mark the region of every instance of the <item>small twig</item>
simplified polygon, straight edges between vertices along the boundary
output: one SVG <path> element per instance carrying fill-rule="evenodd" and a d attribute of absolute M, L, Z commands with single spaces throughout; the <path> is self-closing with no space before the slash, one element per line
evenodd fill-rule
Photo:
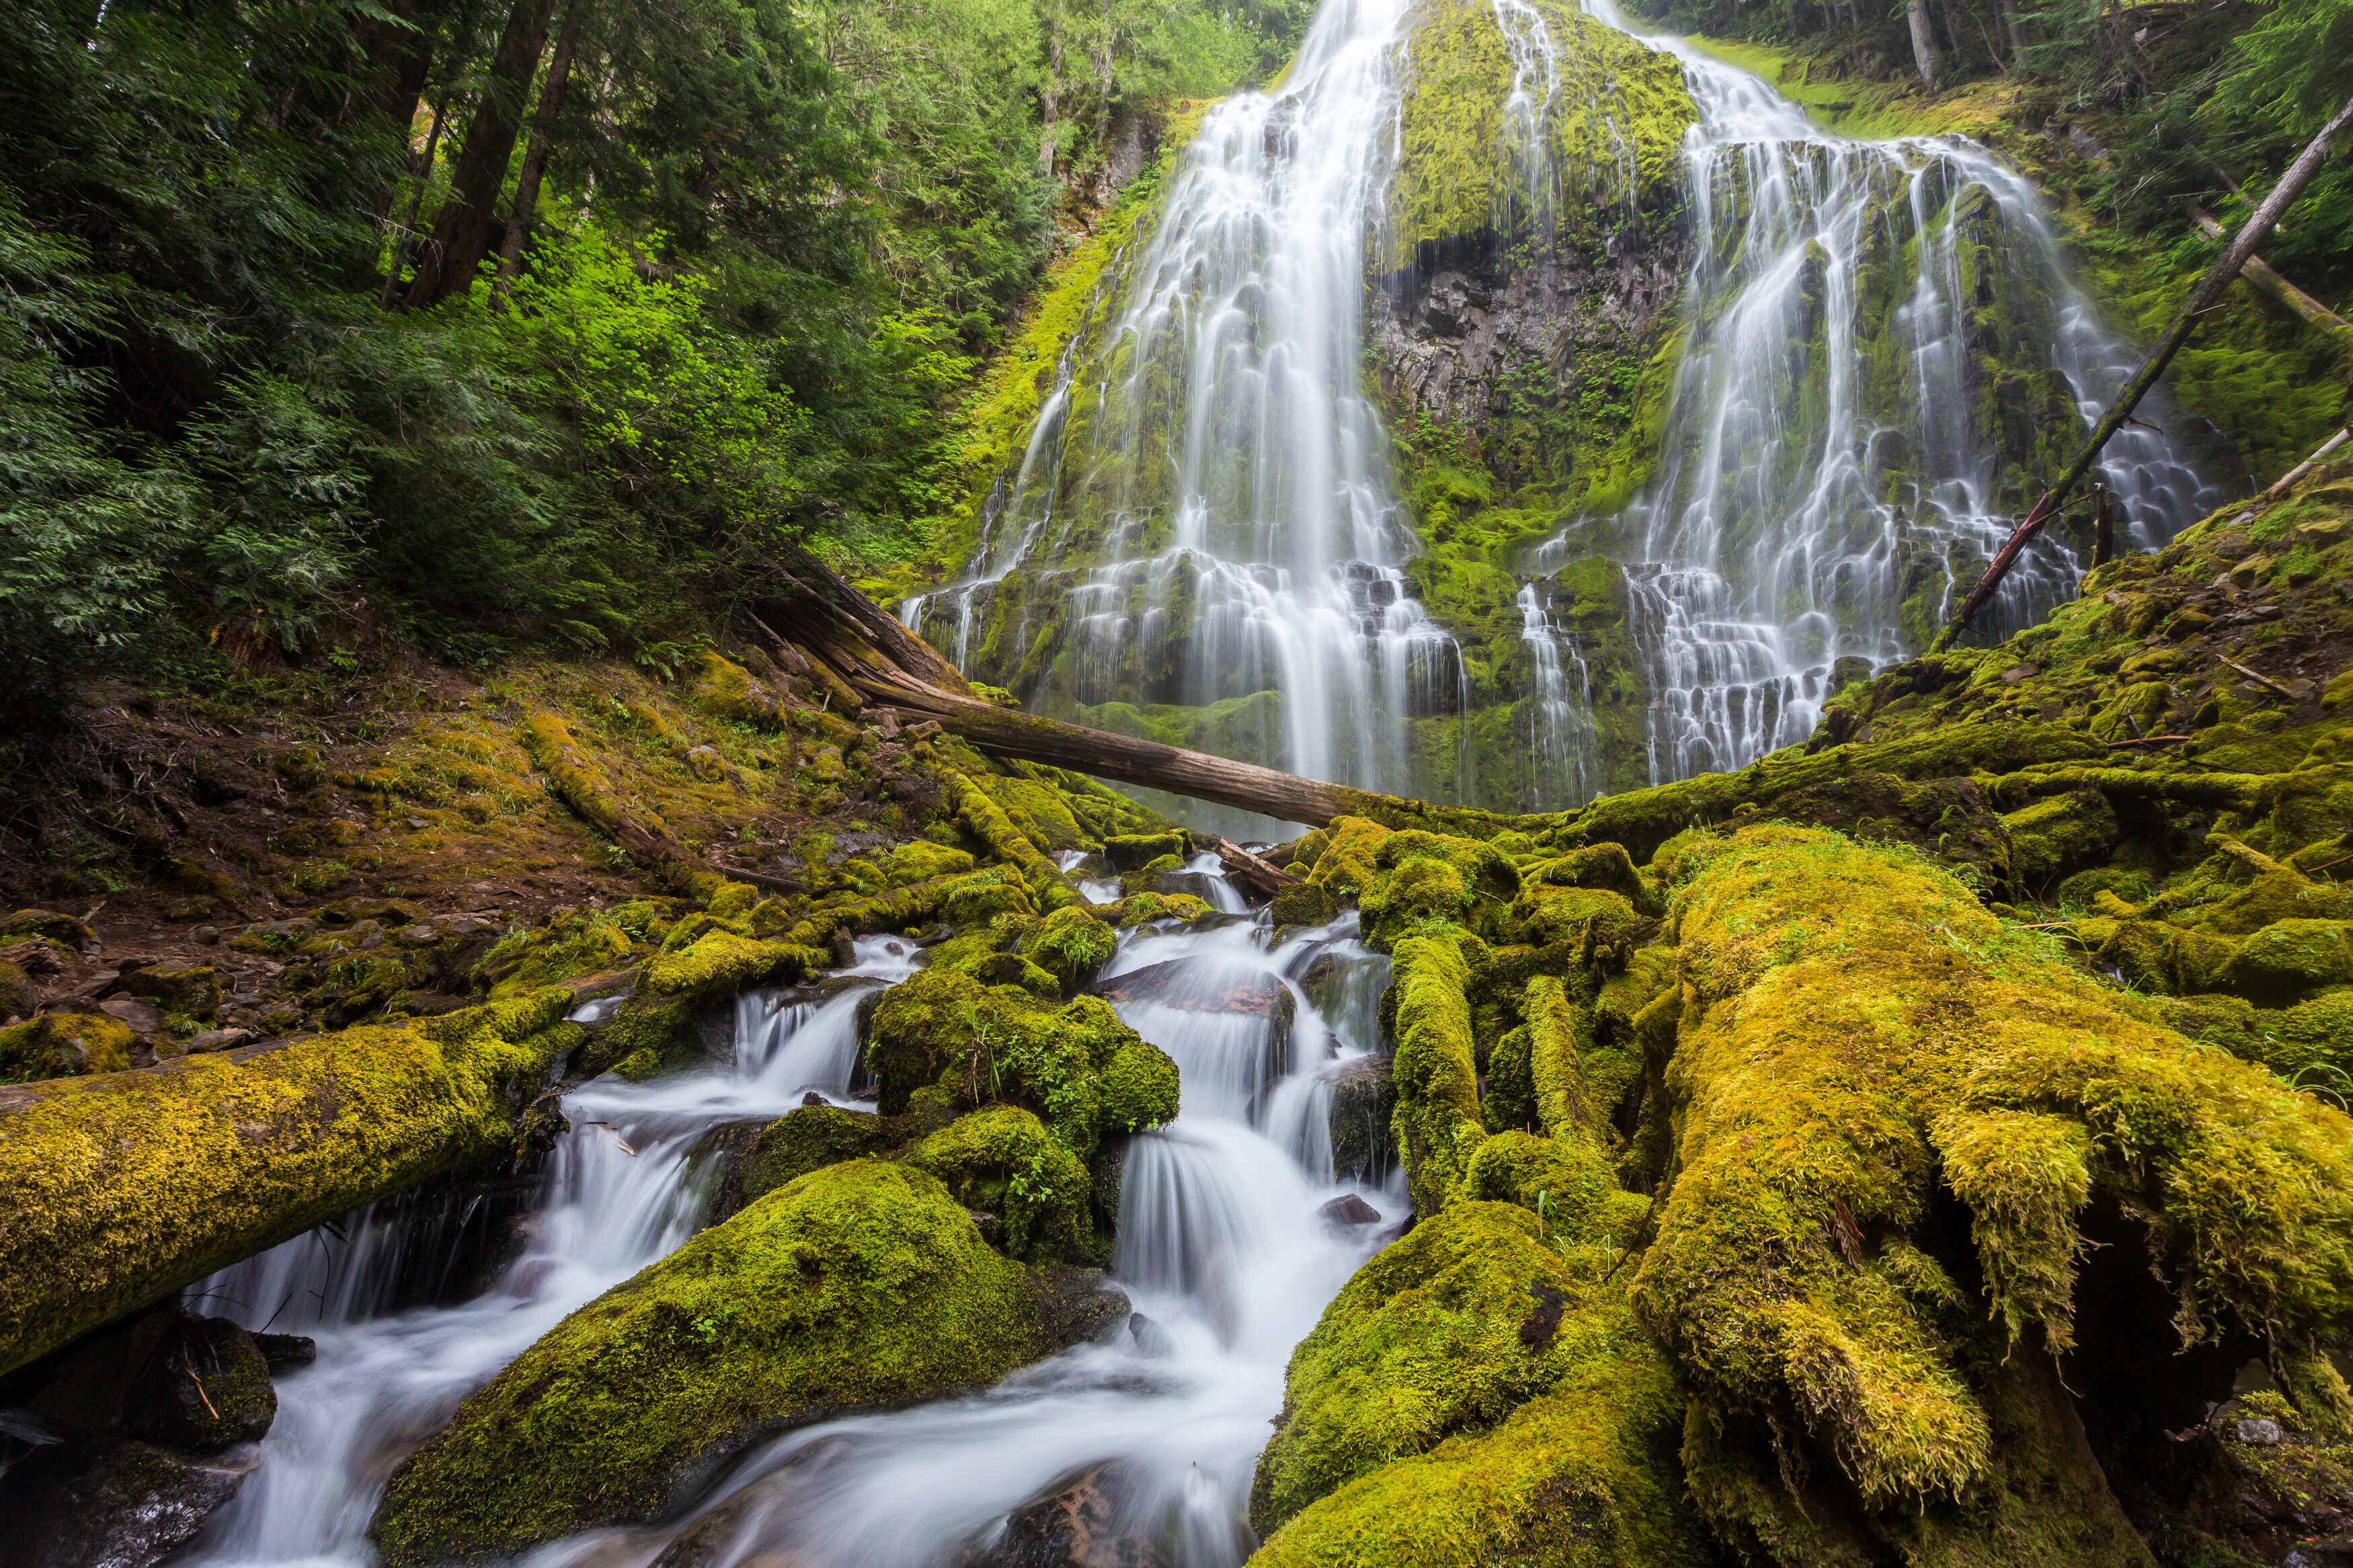
<path fill-rule="evenodd" d="M 2218 656 L 2220 662 L 2255 681 L 2273 689 L 2293 700 L 2296 695 L 2293 690 L 2279 681 L 2225 657 Z"/>

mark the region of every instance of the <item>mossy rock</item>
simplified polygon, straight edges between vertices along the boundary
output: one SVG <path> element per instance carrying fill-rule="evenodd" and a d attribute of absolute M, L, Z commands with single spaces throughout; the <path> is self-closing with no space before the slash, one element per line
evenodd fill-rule
<path fill-rule="evenodd" d="M 974 869 L 974 858 L 965 850 L 920 839 L 911 839 L 893 847 L 888 865 L 889 879 L 894 884 L 904 884 L 939 877 L 968 873 Z"/>
<path fill-rule="evenodd" d="M 195 1020 L 210 1019 L 217 1011 L 223 999 L 216 971 L 207 965 L 164 970 L 141 968 L 123 974 L 116 985 L 119 991 L 153 1002 L 164 1013 Z"/>
<path fill-rule="evenodd" d="M 2012 875 L 2019 886 L 2031 890 L 2044 890 L 2060 879 L 2105 860 L 2123 832 L 2112 805 L 2099 792 L 2086 789 L 2055 795 L 2000 817 L 2010 837 Z"/>
<path fill-rule="evenodd" d="M 1879 1530 L 1974 1539 L 1998 1516 L 2057 1541 L 2063 1521 L 2031 1501 L 1982 1361 L 1957 1358 L 1952 1338 L 1990 1320 L 1991 1362 L 2029 1333 L 2056 1352 L 2072 1345 L 2084 1210 L 2096 1186 L 2150 1194 L 2146 1219 L 2152 1264 L 2210 1331 L 2277 1332 L 2292 1342 L 2340 1332 L 2353 1280 L 2353 1119 L 2219 1051 L 2196 1046 L 2078 970 L 2040 932 L 2004 927 L 1959 883 L 1916 855 L 1802 828 L 1750 828 L 1709 851 L 1675 895 L 1680 1006 L 1673 1074 L 1679 1170 L 1634 1282 L 1635 1302 L 1705 1407 L 1727 1422 L 1799 1408 Z M 1987 1304 L 1955 1317 L 1960 1288 L 1911 1236 L 1940 1187 L 1967 1208 Z"/>
<path fill-rule="evenodd" d="M 1271 917 L 1278 926 L 1319 926 L 1326 923 L 1338 915 L 1338 904 L 1324 888 L 1311 882 L 1302 881 L 1283 887 L 1271 900 Z"/>
<path fill-rule="evenodd" d="M 722 928 L 700 934 L 681 951 L 659 953 L 646 964 L 639 982 L 639 991 L 648 995 L 710 994 L 758 984 L 799 981 L 824 971 L 830 961 L 829 955 L 813 947 L 781 942 L 764 942 Z"/>
<path fill-rule="evenodd" d="M 1183 858 L 1190 852 L 1190 837 L 1181 830 L 1154 834 L 1114 835 L 1103 839 L 1103 851 L 1115 871 L 1123 873 L 1138 870 L 1165 858 L 1174 858 L 1180 869 Z"/>
<path fill-rule="evenodd" d="M 1709 1563 L 1694 1518 L 1683 1504 L 1674 1452 L 1683 1412 L 1672 1373 L 1616 1291 L 1599 1281 L 1607 1264 L 1575 1266 L 1550 1245 L 1541 1218 L 1517 1205 L 1465 1201 L 1422 1223 L 1357 1271 L 1293 1354 L 1276 1434 L 1261 1459 L 1252 1491 L 1252 1523 L 1271 1538 L 1256 1562 L 1323 1564 L 1454 1562 L 1680 1564 Z"/>
<path fill-rule="evenodd" d="M 769 1194 L 567 1318 L 461 1406 L 448 1426 L 395 1472 L 369 1533 L 392 1568 L 516 1552 L 582 1529 L 652 1519 L 676 1505 L 722 1461 L 760 1437 L 847 1412 L 900 1405 L 981 1387 L 1059 1348 L 1045 1284 L 986 1245 L 975 1222 L 937 1178 L 905 1166 L 861 1159 L 812 1172 Z"/>
<path fill-rule="evenodd" d="M 2222 986 L 2265 1005 L 2289 1005 L 2327 987 L 2353 984 L 2353 922 L 2333 920 L 2289 919 L 2275 921 L 2243 938 L 2215 977 Z"/>
<path fill-rule="evenodd" d="M 1046 972 L 1059 985 L 1061 994 L 1074 996 L 1087 988 L 1117 951 L 1118 942 L 1115 931 L 1084 909 L 1069 905 L 1044 917 L 1024 944 L 1023 954 L 1030 963 Z"/>
<path fill-rule="evenodd" d="M 906 1163 L 939 1178 L 965 1208 L 994 1215 L 999 1224 L 995 1242 L 1007 1254 L 1028 1260 L 1089 1261 L 1094 1251 L 1089 1201 L 1092 1182 L 1086 1166 L 1030 1112 L 1010 1105 L 994 1105 L 972 1111 L 912 1146 L 902 1157 Z"/>
<path fill-rule="evenodd" d="M 748 1204 L 805 1174 L 826 1166 L 882 1152 L 894 1142 L 894 1128 L 881 1117 L 829 1105 L 802 1106 L 760 1129 L 740 1163 L 738 1174 L 743 1199 Z"/>
<path fill-rule="evenodd" d="M 0 1029 L 0 1084 L 124 1071 L 132 1066 L 132 1052 L 139 1038 L 128 1026 L 109 1016 L 93 1013 L 49 1013 Z"/>
<path fill-rule="evenodd" d="M 20 1020 L 29 1016 L 37 1005 L 37 993 L 26 971 L 16 963 L 0 959 L 0 1025 L 6 1025 L 11 1019 Z"/>
<path fill-rule="evenodd" d="M 1082 995 L 1055 1011 L 1017 986 L 990 986 L 965 973 L 934 967 L 885 992 L 873 1013 L 865 1059 L 879 1079 L 879 1109 L 887 1116 L 904 1112 L 918 1090 L 935 1086 L 966 1107 L 999 1100 L 1034 1109 L 1065 1147 L 1082 1160 L 1091 1158 L 1105 1131 L 1134 1131 L 1171 1120 L 1176 1112 L 1176 1073 L 1164 1054 L 1136 1035 L 1099 998 Z"/>
<path fill-rule="evenodd" d="M 93 951 L 99 944 L 93 930 L 82 921 L 61 913 L 37 909 L 24 909 L 0 920 L 0 941 L 11 942 L 39 937 L 76 951 Z"/>

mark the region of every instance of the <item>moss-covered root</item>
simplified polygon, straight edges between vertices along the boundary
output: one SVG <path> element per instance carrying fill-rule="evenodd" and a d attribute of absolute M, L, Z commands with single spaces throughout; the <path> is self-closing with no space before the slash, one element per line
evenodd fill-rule
<path fill-rule="evenodd" d="M 427 1022 L 353 1029 L 237 1059 L 219 1054 L 185 1058 L 147 1070 L 60 1079 L 0 1091 L 0 1373 L 17 1366 L 78 1334 L 323 1221 L 456 1165 L 511 1146 L 516 1132 L 510 1121 L 570 1037 L 550 1027 L 571 1005 L 570 993 L 555 987 Z"/>
<path fill-rule="evenodd" d="M 1483 946 L 1473 937 L 1450 929 L 1398 939 L 1393 947 L 1397 1047 L 1393 1071 L 1398 1099 L 1392 1124 L 1418 1214 L 1428 1215 L 1441 1209 L 1463 1179 L 1472 1154 L 1486 1135 L 1480 1100 L 1471 1009 L 1465 994 L 1473 956 L 1483 957 Z"/>
<path fill-rule="evenodd" d="M 936 1178 L 905 1166 L 863 1159 L 822 1168 L 777 1189 L 567 1318 L 459 1409 L 450 1426 L 396 1473 L 370 1531 L 387 1565 L 403 1565 L 509 1553 L 594 1525 L 655 1517 L 721 1458 L 760 1436 L 858 1408 L 892 1405 L 985 1385 L 1057 1348 L 1046 1284 L 987 1245 L 974 1221 Z"/>
<path fill-rule="evenodd" d="M 1756 827 L 1684 860 L 1689 879 L 1674 897 L 1683 1002 L 1669 1088 L 1676 1101 L 1679 1172 L 1635 1283 L 1638 1307 L 1710 1408 L 1727 1417 L 1799 1418 L 1882 1519 L 1942 1517 L 1925 1506 L 1940 1494 L 1976 1510 L 2006 1473 L 1987 1398 L 1947 1347 L 1982 1310 L 1953 1315 L 1959 1287 L 1936 1259 L 1905 1240 L 1924 1219 L 1937 1177 L 1964 1203 L 1994 1317 L 1995 1352 L 2031 1356 L 2069 1346 L 2080 1215 L 2096 1187 L 2128 1195 L 2191 1335 L 2244 1331 L 2288 1343 L 2332 1338 L 2353 1315 L 2353 1121 L 2253 1068 L 2153 1024 L 2062 962 L 2039 935 L 2005 929 L 1961 884 L 1916 856 L 1800 827 Z"/>
<path fill-rule="evenodd" d="M 1030 891 L 1043 908 L 1050 910 L 1080 901 L 1079 895 L 1057 867 L 1017 826 L 1002 806 L 968 776 L 959 773 L 949 776 L 947 793 L 948 805 L 962 823 L 989 847 L 997 858 L 1018 868 Z"/>
<path fill-rule="evenodd" d="M 1710 1563 L 1695 1517 L 1683 1503 L 1675 1452 L 1684 1412 L 1668 1364 L 1644 1335 L 1597 1256 L 1556 1249 L 1539 1216 L 1514 1205 L 1463 1201 L 1378 1255 L 1349 1282 L 1293 1358 L 1285 1412 L 1258 1471 L 1252 1521 L 1272 1534 L 1252 1565 L 1611 1564 L 1662 1568 Z"/>

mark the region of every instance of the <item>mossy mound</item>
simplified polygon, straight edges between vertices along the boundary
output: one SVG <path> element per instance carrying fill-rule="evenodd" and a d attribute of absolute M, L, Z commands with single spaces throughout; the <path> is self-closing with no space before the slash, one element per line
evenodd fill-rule
<path fill-rule="evenodd" d="M 2007 1508 L 2026 1509 L 2018 1456 L 2001 1443 L 1986 1370 L 1957 1349 L 1963 1279 L 1978 1276 L 2004 1353 L 2062 1352 L 2075 1342 L 2074 1292 L 2094 1205 L 2129 1194 L 2150 1256 L 2196 1335 L 2251 1334 L 2289 1348 L 2335 1336 L 2353 1305 L 2353 1121 L 2158 1024 L 2066 964 L 2043 937 L 2003 927 L 1958 883 L 1921 859 L 1808 829 L 1747 829 L 1687 865 L 1672 919 L 1683 988 L 1674 1068 L 1679 1168 L 1635 1284 L 1637 1304 L 1708 1408 L 1725 1421 L 1791 1412 L 1839 1468 L 1873 1534 L 1973 1538 Z M 1907 1239 L 1926 1225 L 1938 1182 L 1968 1210 L 1971 1256 L 1943 1260 Z"/>
<path fill-rule="evenodd" d="M 1091 1179 L 1086 1165 L 1028 1111 L 1012 1105 L 993 1105 L 965 1115 L 906 1150 L 904 1163 L 940 1179 L 957 1201 L 969 1210 L 992 1215 L 997 1220 L 997 1244 L 1008 1255 L 1027 1259 L 1086 1258 L 1094 1250 L 1090 1210 Z"/>
<path fill-rule="evenodd" d="M 856 1160 L 811 1173 L 768 1194 L 566 1319 L 461 1407 L 449 1427 L 396 1471 L 370 1532 L 386 1564 L 400 1565 L 509 1554 L 583 1528 L 658 1516 L 723 1458 L 760 1436 L 856 1409 L 894 1405 L 981 1386 L 1057 1348 L 1042 1283 L 994 1249 L 937 1178 L 902 1165 Z"/>
<path fill-rule="evenodd" d="M 107 1015 L 93 1013 L 50 1013 L 0 1029 L 0 1083 L 19 1083 L 40 1079 L 119 1072 L 129 1068 L 137 1037 L 128 1026 Z"/>
<path fill-rule="evenodd" d="M 1176 1069 L 1163 1053 L 1135 1034 L 1099 998 L 1082 996 L 1053 1010 L 1020 986 L 989 985 L 967 973 L 934 968 L 890 989 L 876 1006 L 865 1060 L 878 1079 L 880 1109 L 885 1116 L 902 1114 L 918 1090 L 936 1086 L 955 1104 L 975 1107 L 996 1100 L 1034 1110 L 1066 1149 L 1082 1159 L 1091 1159 L 1106 1132 L 1139 1131 L 1174 1118 L 1177 1104 Z"/>

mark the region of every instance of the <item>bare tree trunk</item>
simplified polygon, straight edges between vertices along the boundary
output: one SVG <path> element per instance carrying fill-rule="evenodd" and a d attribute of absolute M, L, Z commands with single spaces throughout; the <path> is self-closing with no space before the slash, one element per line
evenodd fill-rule
<path fill-rule="evenodd" d="M 514 0 L 484 89 L 460 150 L 451 196 L 439 214 L 431 237 L 423 249 L 406 300 L 412 308 L 429 305 L 469 288 L 488 247 L 489 227 L 523 116 L 544 44 L 554 0 Z"/>
<path fill-rule="evenodd" d="M 1039 158 L 1039 174 L 1050 176 L 1055 167 L 1058 102 L 1063 59 L 1063 42 L 1061 33 L 1063 8 L 1058 0 L 1052 18 L 1048 24 L 1048 60 L 1046 76 L 1041 90 L 1041 128 Z"/>
<path fill-rule="evenodd" d="M 1933 28 L 1925 0 L 1907 0 L 1907 15 L 1910 33 L 1918 73 L 1924 84 L 1932 91 L 1937 88 L 1939 52 L 1934 37 Z"/>
<path fill-rule="evenodd" d="M 492 305 L 501 307 L 517 270 L 526 230 L 534 215 L 540 184 L 550 155 L 554 122 L 561 113 L 582 20 L 583 0 L 569 0 L 541 95 L 533 132 L 518 178 L 517 187 L 501 245 L 498 271 L 492 285 Z"/>
<path fill-rule="evenodd" d="M 2237 277 L 2278 218 L 2319 173 L 2336 136 L 2353 122 L 2353 99 L 2348 99 L 2334 118 L 2316 133 L 2178 312 L 2166 333 L 2102 416 L 2056 483 L 2035 504 L 1997 553 L 1958 610 L 1935 640 L 1931 651 L 1943 652 L 1956 642 L 1978 610 L 1997 588 L 2025 545 L 2058 511 L 2151 386 L 2161 376 L 2202 315 Z"/>

